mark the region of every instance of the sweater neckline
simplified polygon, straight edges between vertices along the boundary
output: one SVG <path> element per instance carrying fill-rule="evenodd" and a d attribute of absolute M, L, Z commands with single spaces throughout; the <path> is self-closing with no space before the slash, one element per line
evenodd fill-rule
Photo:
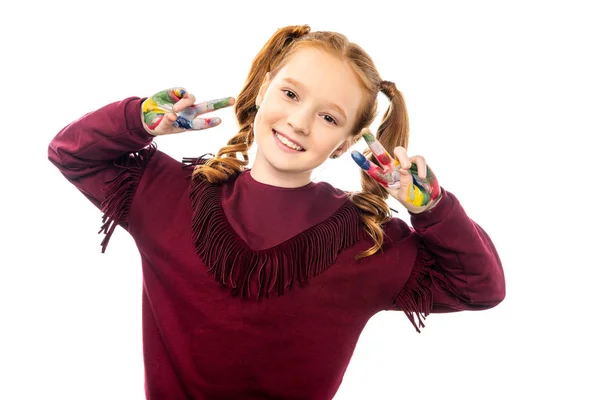
<path fill-rule="evenodd" d="M 297 187 L 283 187 L 267 184 L 256 180 L 251 174 L 251 169 L 249 168 L 240 173 L 237 179 L 240 179 L 248 181 L 253 185 L 259 187 L 264 190 L 272 191 L 289 192 L 303 192 L 312 190 L 317 184 L 313 181 L 303 186 Z"/>
<path fill-rule="evenodd" d="M 192 205 L 192 225 L 194 246 L 197 254 L 218 283 L 228 287 L 233 295 L 239 295 L 244 298 L 267 298 L 274 292 L 281 296 L 294 285 L 303 286 L 312 278 L 320 274 L 332 265 L 341 251 L 353 245 L 363 236 L 358 209 L 348 200 L 330 217 L 283 242 L 264 250 L 252 250 L 239 236 L 227 220 L 221 201 L 222 184 L 211 184 L 198 177 L 192 177 L 189 194 Z M 311 183 L 300 188 L 283 188 L 267 185 L 274 189 L 309 190 L 315 183 Z M 232 179 L 252 179 L 248 169 Z M 255 181 L 259 185 L 264 185 Z"/>

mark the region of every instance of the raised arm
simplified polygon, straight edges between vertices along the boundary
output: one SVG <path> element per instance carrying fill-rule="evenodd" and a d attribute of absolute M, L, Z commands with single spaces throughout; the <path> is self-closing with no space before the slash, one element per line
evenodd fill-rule
<path fill-rule="evenodd" d="M 426 317 L 430 312 L 437 313 L 471 310 L 485 310 L 497 305 L 505 298 L 505 279 L 501 261 L 493 243 L 487 233 L 476 223 L 469 218 L 455 196 L 451 193 L 442 189 L 442 196 L 438 204 L 430 210 L 419 214 L 411 213 L 411 222 L 415 232 L 418 236 L 416 258 L 410 276 L 402 290 L 395 300 L 395 304 L 405 312 L 417 330 L 424 325 L 420 317 Z M 418 325 L 414 318 L 416 314 Z"/>
<path fill-rule="evenodd" d="M 154 137 L 143 127 L 140 111 L 144 99 L 131 97 L 120 101 L 114 102 L 87 114 L 63 128 L 52 140 L 48 147 L 48 158 L 66 178 L 73 185 L 99 209 L 104 213 L 102 229 L 106 235 L 102 243 L 102 253 L 106 249 L 109 239 L 118 224 L 127 229 L 126 211 L 140 176 L 156 148 L 152 143 Z"/>
<path fill-rule="evenodd" d="M 440 187 L 437 178 L 422 156 L 408 156 L 405 148 L 398 146 L 393 150 L 397 159 L 392 158 L 383 146 L 369 131 L 365 129 L 363 136 L 381 166 L 377 166 L 355 150 L 352 155 L 357 164 L 379 183 L 409 211 L 414 231 L 412 235 L 412 248 L 404 248 L 407 254 L 416 255 L 409 277 L 394 301 L 397 307 L 404 311 L 418 331 L 423 325 L 422 319 L 432 312 L 445 312 L 488 309 L 500 303 L 505 298 L 505 285 L 504 274 L 499 256 L 490 238 L 482 228 L 470 219 L 454 195 Z M 402 225 L 398 219 L 391 224 Z M 399 226 L 399 231 L 406 230 Z M 405 271 L 405 266 L 399 269 Z"/>
<path fill-rule="evenodd" d="M 53 138 L 48 147 L 48 158 L 71 183 L 104 213 L 103 224 L 100 232 L 107 234 L 102 243 L 103 253 L 117 224 L 128 230 L 128 217 L 129 209 L 139 181 L 146 167 L 156 150 L 153 140 L 155 136 L 179 133 L 188 130 L 200 130 L 219 125 L 221 121 L 217 118 L 195 118 L 200 114 L 231 105 L 235 102 L 233 98 L 219 99 L 194 105 L 195 97 L 181 88 L 174 88 L 161 91 L 149 98 L 132 97 L 109 104 L 76 120 L 65 127 Z"/>

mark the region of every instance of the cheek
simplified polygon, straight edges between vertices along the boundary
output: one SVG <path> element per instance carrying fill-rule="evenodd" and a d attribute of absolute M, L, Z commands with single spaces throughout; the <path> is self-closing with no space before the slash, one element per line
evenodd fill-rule
<path fill-rule="evenodd" d="M 271 114 L 265 109 L 263 111 L 262 106 L 260 112 L 256 116 L 254 120 L 253 126 L 254 140 L 258 145 L 262 144 L 267 143 L 270 137 L 271 133 L 271 126 L 273 125 L 273 121 L 271 119 Z"/>
<path fill-rule="evenodd" d="M 260 110 L 262 111 L 263 120 L 267 122 L 271 122 L 273 120 L 281 117 L 284 112 L 284 108 L 281 103 L 275 100 L 271 100 L 266 103 L 264 109 Z"/>
<path fill-rule="evenodd" d="M 263 104 L 264 106 L 264 112 L 265 118 L 268 122 L 273 119 L 279 119 L 283 117 L 293 110 L 294 103 L 285 99 L 278 93 L 274 92 L 265 97 Z"/>
<path fill-rule="evenodd" d="M 271 107 L 267 104 L 263 105 L 265 106 L 261 106 L 255 118 L 255 126 L 256 126 L 262 129 L 267 124 L 271 123 L 273 116 L 273 111 Z"/>

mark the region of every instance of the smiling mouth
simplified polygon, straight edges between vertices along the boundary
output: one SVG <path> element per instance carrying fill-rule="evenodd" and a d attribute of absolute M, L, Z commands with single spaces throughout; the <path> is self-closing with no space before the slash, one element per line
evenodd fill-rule
<path fill-rule="evenodd" d="M 279 141 L 284 145 L 289 148 L 300 152 L 305 152 L 306 150 L 300 146 L 292 142 L 275 130 L 273 128 L 272 131 L 273 133 Z"/>

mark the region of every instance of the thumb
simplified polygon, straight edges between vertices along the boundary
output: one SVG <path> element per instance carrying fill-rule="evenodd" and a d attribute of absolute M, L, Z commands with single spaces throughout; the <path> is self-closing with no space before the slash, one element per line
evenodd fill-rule
<path fill-rule="evenodd" d="M 172 112 L 167 112 L 158 118 L 160 118 L 160 122 L 158 124 L 153 130 L 157 135 L 166 135 L 176 133 L 175 130 L 174 123 L 177 119 L 177 115 Z"/>
<path fill-rule="evenodd" d="M 173 130 L 174 128 L 174 124 L 177 120 L 178 119 L 177 115 L 173 112 L 166 112 L 164 115 L 163 119 L 161 122 L 162 128 L 167 130 L 168 131 Z"/>
<path fill-rule="evenodd" d="M 165 122 L 171 125 L 177 120 L 177 115 L 173 112 L 166 112 L 164 118 Z"/>

